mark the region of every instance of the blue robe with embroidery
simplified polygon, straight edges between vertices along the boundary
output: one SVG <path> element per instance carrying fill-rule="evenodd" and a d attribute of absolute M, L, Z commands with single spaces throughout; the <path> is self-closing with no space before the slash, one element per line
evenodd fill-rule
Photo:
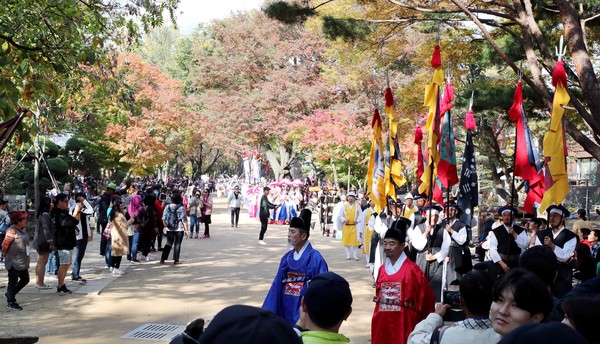
<path fill-rule="evenodd" d="M 312 245 L 308 243 L 305 250 L 299 260 L 294 260 L 294 252 L 293 248 L 282 257 L 276 276 L 262 306 L 263 309 L 267 309 L 271 311 L 284 319 L 293 326 L 295 325 L 299 317 L 299 311 L 301 303 L 301 299 L 304 295 L 306 290 L 306 282 L 318 275 L 328 271 L 327 263 L 319 252 L 313 249 Z"/>

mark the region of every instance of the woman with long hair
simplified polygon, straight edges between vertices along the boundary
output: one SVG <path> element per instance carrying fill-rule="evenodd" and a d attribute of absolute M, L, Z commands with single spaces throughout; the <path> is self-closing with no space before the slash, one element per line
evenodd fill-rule
<path fill-rule="evenodd" d="M 201 212 L 202 214 L 201 223 L 204 223 L 205 228 L 204 233 L 201 237 L 203 239 L 210 238 L 209 226 L 211 223 L 211 217 L 213 205 L 213 200 L 210 194 L 209 189 L 205 189 L 202 196 L 201 201 L 203 205 Z"/>
<path fill-rule="evenodd" d="M 148 219 L 148 215 L 143 204 L 141 195 L 134 195 L 132 198 L 127 210 L 130 218 L 133 219 L 132 227 L 133 231 L 133 236 L 130 248 L 132 262 L 139 262 L 137 255 L 142 229 Z"/>
<path fill-rule="evenodd" d="M 40 204 L 37 213 L 36 228 L 32 245 L 38 254 L 38 257 L 35 269 L 36 279 L 36 283 L 35 287 L 38 289 L 50 289 L 51 287 L 44 282 L 45 274 L 45 267 L 48 261 L 50 253 L 54 251 L 54 234 L 55 236 L 54 222 L 50 214 L 53 204 L 50 198 L 46 197 L 42 197 L 40 200 Z"/>
<path fill-rule="evenodd" d="M 598 321 L 600 318 L 600 295 L 589 293 L 591 294 L 575 295 L 570 297 L 561 303 L 561 308 L 565 315 L 563 323 L 573 328 L 587 339 L 590 344 L 600 344 L 600 336 L 597 329 Z"/>
<path fill-rule="evenodd" d="M 131 218 L 127 220 L 125 215 L 127 208 L 119 199 L 115 199 L 113 202 L 109 212 L 109 216 L 111 236 L 111 247 L 110 272 L 117 274 L 124 274 L 124 271 L 120 269 L 121 260 L 123 255 L 127 255 L 129 251 L 128 248 L 128 237 L 127 230 L 128 226 L 132 224 L 135 219 Z"/>

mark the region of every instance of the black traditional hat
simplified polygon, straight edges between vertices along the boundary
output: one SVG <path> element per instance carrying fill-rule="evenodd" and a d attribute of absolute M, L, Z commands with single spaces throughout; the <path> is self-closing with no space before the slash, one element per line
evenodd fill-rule
<path fill-rule="evenodd" d="M 431 210 L 437 211 L 438 213 L 443 211 L 443 207 L 437 203 L 433 202 L 434 203 L 429 203 L 424 206 L 423 209 L 426 213 L 427 212 Z"/>
<path fill-rule="evenodd" d="M 387 230 L 385 234 L 384 239 L 393 239 L 398 241 L 401 243 L 405 243 L 406 239 L 406 231 L 399 228 L 391 227 L 391 228 Z"/>
<path fill-rule="evenodd" d="M 552 205 L 548 207 L 546 211 L 548 214 L 552 213 L 556 213 L 561 215 L 565 218 L 567 218 L 571 215 L 570 214 L 569 210 L 565 208 L 562 204 L 558 204 L 560 205 Z"/>
<path fill-rule="evenodd" d="M 445 208 L 452 208 L 456 209 L 457 213 L 457 217 L 459 217 L 462 213 L 462 211 L 456 203 L 456 202 L 452 200 L 447 202 L 446 203 L 444 207 Z"/>
<path fill-rule="evenodd" d="M 414 195 L 413 200 L 415 200 L 415 201 L 419 199 L 426 199 L 427 197 L 428 196 L 422 193 L 417 193 L 415 194 Z"/>
<path fill-rule="evenodd" d="M 312 212 L 308 209 L 304 208 L 300 213 L 298 217 L 295 217 L 291 219 L 290 223 L 290 227 L 296 228 L 303 229 L 308 232 L 309 231 L 310 231 Z"/>
<path fill-rule="evenodd" d="M 498 209 L 498 214 L 501 215 L 505 212 L 508 211 L 510 211 L 514 214 L 512 215 L 516 215 L 518 212 L 516 208 L 510 205 L 506 205 L 501 207 Z"/>

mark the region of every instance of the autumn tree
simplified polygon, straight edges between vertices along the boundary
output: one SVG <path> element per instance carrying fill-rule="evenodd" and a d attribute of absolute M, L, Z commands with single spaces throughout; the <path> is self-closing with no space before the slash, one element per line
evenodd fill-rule
<path fill-rule="evenodd" d="M 290 123 L 301 119 L 316 109 L 325 108 L 336 102 L 334 89 L 320 76 L 325 42 L 317 36 L 301 27 L 288 28 L 257 11 L 246 14 L 239 14 L 212 24 L 205 35 L 195 44 L 194 57 L 195 65 L 192 73 L 194 94 L 199 111 L 211 121 L 210 135 L 219 137 L 221 142 L 227 147 L 240 153 L 261 147 L 271 166 L 276 177 L 280 177 L 284 168 L 289 167 L 298 153 L 294 143 L 287 139 Z"/>

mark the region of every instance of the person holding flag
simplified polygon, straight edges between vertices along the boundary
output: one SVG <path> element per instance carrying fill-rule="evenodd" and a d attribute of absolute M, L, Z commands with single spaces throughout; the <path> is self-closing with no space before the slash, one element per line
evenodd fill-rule
<path fill-rule="evenodd" d="M 417 252 L 416 262 L 425 274 L 434 293 L 437 302 L 441 301 L 441 296 L 443 273 L 443 263 L 448 255 L 451 238 L 447 230 L 442 227 L 441 223 L 438 223 L 439 215 L 443 209 L 438 203 L 429 203 L 424 208 L 426 216 L 426 221 L 422 224 L 415 227 L 411 234 L 411 242 Z"/>
<path fill-rule="evenodd" d="M 552 205 L 547 208 L 549 222 L 549 228 L 543 230 L 537 231 L 535 241 L 536 246 L 544 245 L 550 248 L 556 256 L 558 262 L 557 277 L 551 289 L 553 296 L 560 298 L 572 289 L 572 283 L 573 271 L 570 263 L 576 248 L 578 241 L 577 235 L 573 232 L 567 229 L 565 225 L 566 219 L 570 217 L 570 213 L 563 205 Z"/>
<path fill-rule="evenodd" d="M 493 263 L 490 269 L 493 278 L 501 277 L 511 269 L 518 267 L 518 260 L 522 250 L 527 249 L 529 241 L 525 230 L 522 226 L 515 225 L 514 220 L 517 213 L 517 209 L 509 205 L 498 208 L 498 212 L 501 216 L 502 220 L 502 224 L 491 231 L 488 238 L 489 244 L 489 253 Z"/>
<path fill-rule="evenodd" d="M 347 196 L 347 203 L 341 208 L 338 219 L 343 225 L 342 234 L 342 244 L 344 247 L 346 255 L 346 260 L 354 259 L 354 260 L 359 261 L 358 254 L 358 247 L 361 239 L 359 231 L 357 229 L 357 225 L 361 218 L 362 212 L 361 208 L 356 201 L 356 194 L 353 192 L 349 192 Z"/>

